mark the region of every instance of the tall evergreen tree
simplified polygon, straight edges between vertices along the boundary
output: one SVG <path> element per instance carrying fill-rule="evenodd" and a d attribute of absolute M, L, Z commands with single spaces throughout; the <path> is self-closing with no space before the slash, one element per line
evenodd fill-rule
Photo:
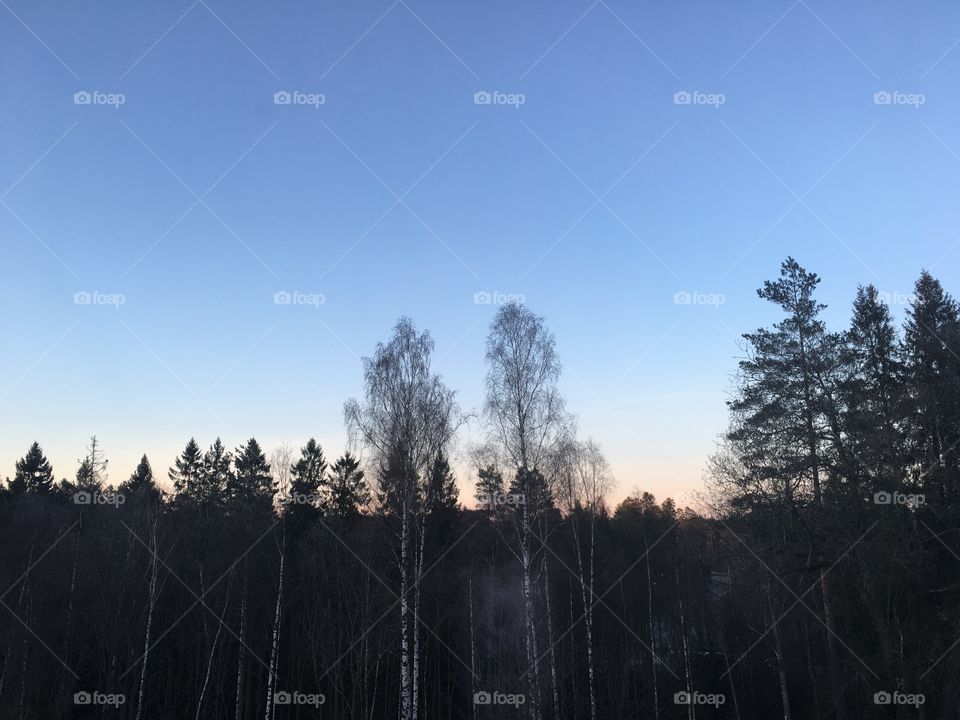
<path fill-rule="evenodd" d="M 364 471 L 359 468 L 359 460 L 346 451 L 334 464 L 328 480 L 329 486 L 329 499 L 327 507 L 332 516 L 343 519 L 356 517 L 362 508 L 369 504 L 371 497 L 370 492 L 364 477 Z"/>
<path fill-rule="evenodd" d="M 960 323 L 957 303 L 929 273 L 924 271 L 916 282 L 914 296 L 905 326 L 904 348 L 908 375 L 911 424 L 910 443 L 913 477 L 942 501 L 956 496 L 958 488 L 958 469 L 960 465 L 960 379 Z"/>
<path fill-rule="evenodd" d="M 847 475 L 849 479 L 858 478 L 857 487 L 868 493 L 881 489 L 896 490 L 902 481 L 903 456 L 902 419 L 904 404 L 904 371 L 899 350 L 897 333 L 889 309 L 873 285 L 859 287 L 853 306 L 853 318 L 845 339 L 843 393 L 844 425 L 852 463 Z"/>
<path fill-rule="evenodd" d="M 743 479 L 745 488 L 762 486 L 783 512 L 794 513 L 808 508 L 812 525 L 829 502 L 834 503 L 850 489 L 843 481 L 854 460 L 846 448 L 839 397 L 842 337 L 827 331 L 820 315 L 825 306 L 813 297 L 820 279 L 789 256 L 781 265 L 779 280 L 765 282 L 757 295 L 781 308 L 785 316 L 770 329 L 762 328 L 744 335 L 749 347 L 749 357 L 740 362 L 740 377 L 734 398 L 729 404 L 734 416 L 734 428 L 728 436 L 741 453 L 741 463 L 751 473 Z M 821 527 L 812 532 L 806 552 L 819 564 L 819 578 L 827 635 L 827 648 L 833 700 L 839 720 L 846 718 L 835 624 L 833 585 L 825 571 L 831 549 L 820 539 L 832 535 Z"/>
<path fill-rule="evenodd" d="M 428 481 L 427 489 L 430 512 L 456 511 L 458 507 L 459 493 L 454 476 L 445 453 L 441 452 L 434 461 Z"/>
<path fill-rule="evenodd" d="M 301 456 L 293 465 L 291 469 L 292 480 L 290 486 L 290 493 L 294 498 L 301 497 L 314 497 L 318 502 L 321 489 L 324 484 L 328 465 L 321 447 L 314 438 L 310 438 L 305 446 L 301 450 Z"/>
<path fill-rule="evenodd" d="M 478 468 L 478 478 L 475 488 L 475 497 L 479 508 L 492 511 L 497 507 L 497 499 L 505 494 L 506 488 L 502 473 L 494 465 L 486 465 Z"/>
<path fill-rule="evenodd" d="M 23 491 L 44 493 L 49 492 L 52 488 L 54 476 L 52 467 L 38 443 L 34 442 L 28 450 L 25 456 L 16 462 L 14 479 L 11 483 L 11 490 L 18 493 Z"/>
<path fill-rule="evenodd" d="M 314 517 L 319 512 L 326 499 L 322 494 L 325 484 L 328 465 L 321 447 L 314 438 L 310 438 L 305 446 L 301 448 L 300 458 L 291 467 L 291 478 L 288 497 L 282 500 L 287 503 L 285 514 L 294 521 L 295 528 L 306 519 Z"/>
<path fill-rule="evenodd" d="M 728 437 L 741 448 L 746 466 L 756 472 L 755 482 L 773 484 L 772 494 L 790 503 L 810 501 L 822 503 L 824 477 L 839 477 L 835 470 L 847 467 L 843 450 L 836 375 L 840 362 L 841 337 L 827 332 L 820 315 L 825 306 L 815 299 L 814 292 L 820 281 L 818 276 L 805 270 L 792 257 L 782 263 L 779 280 L 765 282 L 757 295 L 781 307 L 786 316 L 770 329 L 762 328 L 744 335 L 748 345 L 748 357 L 740 362 L 740 376 L 734 399 L 728 403 L 734 415 L 734 427 Z"/>
<path fill-rule="evenodd" d="M 75 475 L 75 486 L 80 489 L 85 490 L 96 490 L 99 486 L 94 469 L 89 457 L 85 457 L 81 459 Z"/>
<path fill-rule="evenodd" d="M 203 457 L 201 477 L 201 490 L 203 499 L 208 502 L 219 502 L 223 500 L 227 493 L 234 474 L 232 466 L 233 462 L 233 456 L 225 447 L 218 436 Z"/>
<path fill-rule="evenodd" d="M 195 439 L 191 438 L 180 455 L 175 461 L 175 465 L 168 472 L 168 476 L 173 483 L 176 494 L 197 501 L 204 499 L 202 484 L 204 475 L 203 456 L 199 446 Z"/>
<path fill-rule="evenodd" d="M 270 467 L 262 450 L 255 438 L 251 437 L 244 446 L 237 448 L 233 474 L 227 479 L 227 493 L 231 499 L 245 503 L 251 503 L 262 504 L 268 507 L 272 501 L 275 490 L 273 479 L 270 473 Z"/>
<path fill-rule="evenodd" d="M 122 484 L 119 489 L 124 495 L 133 498 L 146 498 L 155 499 L 160 497 L 160 491 L 156 484 L 153 474 L 152 468 L 145 453 L 141 458 L 136 468 L 127 481 Z"/>

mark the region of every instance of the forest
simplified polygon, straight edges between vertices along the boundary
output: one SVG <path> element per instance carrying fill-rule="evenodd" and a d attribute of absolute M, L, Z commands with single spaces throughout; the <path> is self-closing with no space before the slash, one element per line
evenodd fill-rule
<path fill-rule="evenodd" d="M 431 364 L 432 336 L 404 317 L 362 363 L 363 395 L 343 403 L 349 449 L 322 448 L 313 438 L 300 447 L 263 448 L 254 438 L 231 450 L 219 439 L 189 440 L 170 468 L 152 467 L 147 454 L 125 481 L 111 483 L 105 448 L 93 437 L 76 469 L 58 480 L 39 442 L 28 447 L 0 493 L 0 716 L 7 718 L 227 719 L 318 718 L 369 720 L 712 718 L 761 719 L 960 718 L 960 353 L 960 306 L 933 276 L 923 271 L 900 318 L 871 284 L 858 288 L 846 327 L 828 328 L 817 295 L 819 277 L 789 257 L 757 294 L 779 312 L 777 323 L 744 333 L 729 391 L 729 425 L 705 465 L 704 501 L 694 510 L 640 491 L 613 505 L 614 478 L 599 442 L 582 436 L 560 390 L 561 351 L 544 318 L 516 301 L 498 307 L 487 337 L 483 443 L 464 449 L 459 441 L 468 413 Z M 463 497 L 451 467 L 464 456 L 472 470 L 477 497 Z"/>

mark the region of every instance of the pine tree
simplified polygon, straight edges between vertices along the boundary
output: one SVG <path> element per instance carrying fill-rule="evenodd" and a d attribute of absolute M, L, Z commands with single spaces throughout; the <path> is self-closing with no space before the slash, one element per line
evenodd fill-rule
<path fill-rule="evenodd" d="M 356 517 L 360 513 L 360 509 L 368 505 L 371 499 L 370 491 L 364 478 L 364 471 L 359 469 L 359 461 L 347 451 L 333 464 L 332 473 L 328 480 L 329 486 L 329 500 L 327 506 L 331 515 L 340 519 Z"/>
<path fill-rule="evenodd" d="M 841 337 L 827 332 L 819 315 L 825 307 L 813 297 L 820 278 L 805 270 L 791 257 L 781 264 L 780 279 L 765 282 L 758 295 L 782 308 L 786 316 L 771 329 L 762 328 L 744 335 L 748 345 L 748 358 L 740 362 L 740 380 L 734 399 L 728 403 L 734 415 L 734 427 L 727 437 L 739 447 L 746 468 L 757 475 L 750 481 L 786 503 L 812 501 L 818 504 L 823 500 L 822 483 L 829 470 L 849 467 L 843 450 L 835 374 L 840 362 Z"/>
<path fill-rule="evenodd" d="M 313 498 L 315 502 L 309 503 L 315 505 L 319 498 L 321 488 L 324 484 L 328 466 L 321 447 L 314 438 L 310 438 L 307 443 L 301 450 L 301 458 L 291 467 L 292 480 L 290 486 L 290 494 L 293 502 L 300 502 L 300 498 Z"/>
<path fill-rule="evenodd" d="M 842 494 L 850 492 L 849 484 L 841 482 L 850 472 L 856 459 L 848 452 L 842 425 L 839 370 L 843 359 L 843 337 L 827 331 L 820 315 L 824 307 L 813 295 L 821 279 L 798 264 L 791 256 L 782 263 L 778 281 L 765 281 L 757 295 L 783 309 L 785 317 L 770 328 L 743 335 L 749 344 L 749 357 L 740 362 L 740 375 L 735 397 L 729 404 L 734 416 L 734 428 L 727 436 L 740 453 L 739 462 L 748 475 L 739 479 L 745 491 L 739 501 L 759 505 L 770 501 L 784 513 L 797 512 L 798 508 L 809 508 L 811 524 L 829 504 L 833 508 Z M 834 706 L 839 720 L 845 720 L 839 656 L 834 619 L 834 591 L 825 570 L 829 548 L 812 540 L 832 534 L 819 527 L 812 535 L 806 552 L 820 561 L 819 578 L 827 636 L 827 652 Z"/>
<path fill-rule="evenodd" d="M 266 458 L 255 438 L 250 438 L 246 444 L 236 450 L 235 471 L 229 478 L 227 482 L 227 494 L 233 500 L 243 503 L 254 503 L 269 506 L 275 491 L 275 487 Z"/>
<path fill-rule="evenodd" d="M 430 513 L 445 514 L 455 513 L 459 505 L 459 492 L 446 455 L 441 452 L 434 462 L 428 481 L 427 489 L 428 497 L 428 505 Z"/>
<path fill-rule="evenodd" d="M 14 478 L 10 485 L 11 491 L 17 493 L 25 491 L 29 492 L 48 493 L 52 488 L 54 475 L 52 467 L 38 443 L 34 442 L 24 457 L 16 462 Z"/>
<path fill-rule="evenodd" d="M 478 469 L 478 479 L 476 485 L 475 497 L 478 508 L 492 511 L 496 509 L 498 500 L 505 494 L 506 488 L 502 473 L 493 466 L 488 465 Z"/>
<path fill-rule="evenodd" d="M 80 460 L 80 464 L 76 472 L 75 479 L 75 488 L 82 490 L 96 490 L 99 486 L 96 479 L 96 475 L 92 464 L 89 458 L 85 457 Z"/>
<path fill-rule="evenodd" d="M 905 380 L 903 364 L 900 357 L 896 330 L 889 310 L 874 286 L 859 287 L 853 307 L 853 318 L 845 339 L 843 392 L 844 426 L 854 466 L 849 469 L 848 478 L 860 478 L 857 486 L 869 493 L 881 489 L 894 491 L 902 480 L 903 457 L 902 418 L 904 406 L 903 385 Z"/>
<path fill-rule="evenodd" d="M 153 474 L 152 468 L 145 453 L 140 460 L 136 468 L 127 481 L 120 486 L 119 490 L 126 496 L 133 498 L 142 498 L 157 499 L 160 495 L 160 491 L 156 484 Z"/>
<path fill-rule="evenodd" d="M 169 469 L 168 475 L 174 486 L 175 492 L 179 495 L 197 501 L 202 500 L 203 459 L 200 448 L 195 439 L 191 437 L 180 456 L 175 461 L 175 467 Z"/>
<path fill-rule="evenodd" d="M 301 448 L 301 456 L 290 468 L 291 479 L 287 497 L 282 500 L 286 505 L 285 514 L 293 523 L 293 527 L 297 529 L 309 519 L 315 518 L 319 513 L 322 505 L 326 498 L 322 497 L 322 491 L 325 483 L 328 466 L 321 447 L 314 438 L 310 438 L 305 446 Z"/>
<path fill-rule="evenodd" d="M 545 477 L 540 471 L 531 470 L 521 471 L 517 472 L 512 481 L 509 490 L 510 495 L 516 499 L 512 504 L 520 508 L 526 506 L 530 515 L 539 515 L 554 508 L 553 496 Z"/>
<path fill-rule="evenodd" d="M 936 279 L 924 271 L 916 282 L 914 299 L 908 313 L 904 342 L 910 394 L 912 473 L 916 481 L 921 481 L 931 497 L 937 497 L 942 501 L 956 496 L 960 463 L 960 374 L 960 323 L 957 304 Z"/>
<path fill-rule="evenodd" d="M 221 502 L 225 496 L 234 474 L 232 469 L 233 457 L 226 449 L 218 436 L 203 457 L 201 478 L 202 496 L 207 502 Z"/>

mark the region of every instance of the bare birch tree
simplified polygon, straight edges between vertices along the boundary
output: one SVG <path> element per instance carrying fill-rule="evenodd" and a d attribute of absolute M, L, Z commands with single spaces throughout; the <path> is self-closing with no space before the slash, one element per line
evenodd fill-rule
<path fill-rule="evenodd" d="M 448 446 L 464 419 L 455 400 L 455 395 L 431 369 L 431 359 L 434 343 L 428 332 L 419 333 L 410 318 L 401 318 L 396 324 L 391 340 L 377 345 L 373 357 L 364 358 L 365 397 L 363 403 L 351 398 L 345 405 L 345 419 L 353 441 L 361 443 L 371 455 L 380 481 L 381 506 L 398 520 L 398 527 L 395 547 L 400 578 L 400 615 L 401 631 L 400 680 L 401 720 L 416 720 L 419 711 L 420 651 L 416 607 L 412 607 L 407 594 L 417 589 L 423 569 L 423 518 L 429 510 L 427 485 L 432 464 Z"/>
<path fill-rule="evenodd" d="M 517 523 L 525 615 L 527 668 L 530 715 L 536 720 L 541 718 L 535 613 L 532 584 L 533 550 L 531 546 L 531 529 L 539 509 L 533 500 L 541 493 L 533 487 L 547 458 L 564 436 L 569 422 L 558 387 L 560 364 L 555 348 L 555 340 L 542 318 L 518 303 L 508 303 L 499 309 L 491 325 L 487 341 L 486 359 L 487 363 L 485 414 L 489 443 L 501 463 L 516 473 L 516 486 L 524 497 Z"/>

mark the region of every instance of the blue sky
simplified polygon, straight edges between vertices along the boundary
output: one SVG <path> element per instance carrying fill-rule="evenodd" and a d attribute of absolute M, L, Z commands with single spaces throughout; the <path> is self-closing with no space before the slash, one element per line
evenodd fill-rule
<path fill-rule="evenodd" d="M 315 435 L 332 456 L 343 450 L 342 401 L 362 391 L 360 361 L 405 313 L 436 337 L 436 366 L 468 410 L 481 407 L 484 339 L 497 303 L 475 304 L 476 292 L 520 294 L 553 328 L 564 363 L 563 388 L 583 432 L 603 443 L 619 482 L 617 498 L 637 487 L 681 498 L 700 488 L 706 458 L 726 423 L 724 402 L 738 354 L 738 335 L 775 319 L 754 293 L 789 253 L 823 277 L 821 296 L 834 326 L 843 326 L 857 284 L 871 282 L 890 295 L 898 315 L 921 267 L 957 290 L 960 154 L 960 8 L 950 4 L 780 2 L 639 4 L 619 2 L 443 3 L 415 0 L 349 3 L 170 2 L 77 4 L 7 0 L 0 4 L 0 326 L 6 349 L 0 356 L 0 474 L 6 476 L 34 438 L 44 445 L 59 477 L 72 476 L 89 434 L 98 434 L 111 460 L 111 480 L 123 480 L 144 451 L 161 475 L 190 435 L 206 446 L 218 435 L 234 446 L 254 434 L 267 446 Z M 323 296 L 323 304 L 275 304 L 277 291 Z M 300 104 L 275 104 L 275 92 L 299 93 Z M 487 91 L 504 103 L 475 104 L 474 93 Z M 77 92 L 97 93 L 89 104 L 75 104 Z M 675 303 L 677 292 L 691 293 L 691 304 Z"/>

